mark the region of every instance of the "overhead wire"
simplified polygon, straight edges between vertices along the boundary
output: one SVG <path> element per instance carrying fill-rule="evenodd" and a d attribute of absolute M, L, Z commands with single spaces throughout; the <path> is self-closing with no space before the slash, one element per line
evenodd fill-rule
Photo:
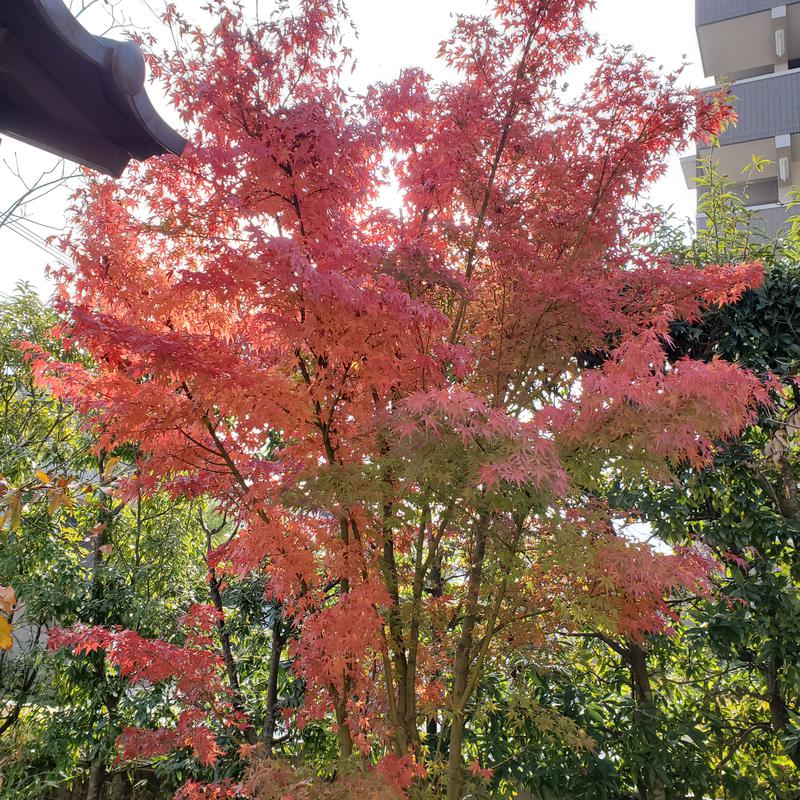
<path fill-rule="evenodd" d="M 56 257 L 63 258 L 63 254 L 50 244 L 48 240 L 24 224 L 19 220 L 11 219 L 6 222 L 6 225 L 26 236 L 42 248 L 46 250 Z"/>
<path fill-rule="evenodd" d="M 70 266 L 70 262 L 65 258 L 63 254 L 48 244 L 48 242 L 34 231 L 27 228 L 14 219 L 6 221 L 3 227 L 13 232 L 52 258 L 56 259 L 60 263 L 65 266 Z"/>

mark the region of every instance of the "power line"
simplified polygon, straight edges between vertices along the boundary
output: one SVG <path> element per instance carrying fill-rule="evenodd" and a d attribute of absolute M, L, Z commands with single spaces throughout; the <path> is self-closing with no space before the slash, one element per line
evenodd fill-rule
<path fill-rule="evenodd" d="M 54 257 L 64 261 L 66 260 L 60 251 L 50 245 L 48 241 L 36 232 L 27 227 L 17 220 L 9 220 L 6 224 L 14 230 L 24 236 Z"/>
<path fill-rule="evenodd" d="M 55 255 L 63 257 L 60 251 L 53 247 L 46 238 L 28 226 L 32 224 L 38 224 L 31 220 L 20 216 L 16 216 L 9 219 L 5 224 L 12 225 L 22 230 L 28 235 L 37 240 L 42 246 L 47 248 Z M 59 230 L 61 229 L 51 228 L 54 230 Z"/>
<path fill-rule="evenodd" d="M 27 229 L 14 220 L 6 222 L 3 227 L 15 233 L 26 241 L 39 249 L 47 255 L 55 259 L 65 266 L 70 266 L 70 262 L 65 259 L 63 255 L 50 246 L 33 232 Z"/>

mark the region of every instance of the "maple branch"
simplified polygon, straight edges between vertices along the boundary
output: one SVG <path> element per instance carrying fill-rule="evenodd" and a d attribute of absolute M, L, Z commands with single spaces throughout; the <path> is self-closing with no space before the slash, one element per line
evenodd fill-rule
<path fill-rule="evenodd" d="M 475 262 L 479 240 L 484 224 L 494 183 L 508 140 L 510 133 L 518 108 L 518 102 L 513 95 L 505 116 L 498 145 L 493 158 L 481 205 L 470 245 L 467 251 L 465 262 L 465 280 L 469 285 L 475 266 Z M 461 297 L 449 340 L 451 344 L 455 343 L 458 339 L 468 303 L 466 291 Z M 537 30 L 535 25 L 526 40 L 517 70 L 513 88 L 524 78 L 526 62 Z"/>
<path fill-rule="evenodd" d="M 280 667 L 280 656 L 285 642 L 283 636 L 280 621 L 283 611 L 283 605 L 278 603 L 272 634 L 272 646 L 268 681 L 267 704 L 267 722 L 265 728 L 265 744 L 269 756 L 275 743 L 274 734 L 277 715 L 277 688 L 278 674 Z M 219 449 L 221 455 L 228 465 L 240 486 L 245 493 L 249 492 L 249 487 L 225 447 L 208 417 L 204 415 L 203 420 L 212 438 Z M 269 518 L 264 509 L 258 509 L 257 513 L 264 522 Z M 252 733 L 252 729 L 248 729 L 248 739 Z M 303 579 L 303 592 L 306 588 Z"/>
<path fill-rule="evenodd" d="M 385 629 L 383 625 L 380 627 L 381 653 L 390 719 L 395 733 L 395 754 L 402 757 L 405 750 L 405 742 L 402 736 L 402 726 L 396 700 L 396 691 L 400 691 L 400 687 L 396 686 L 390 657 Z"/>
<path fill-rule="evenodd" d="M 212 474 L 230 476 L 230 470 L 221 470 L 213 469 L 210 467 L 192 462 L 185 458 L 176 454 L 173 454 L 173 458 L 178 461 L 195 470 L 206 472 Z"/>
<path fill-rule="evenodd" d="M 271 646 L 267 693 L 267 718 L 264 730 L 264 742 L 268 757 L 270 757 L 275 744 L 280 742 L 274 736 L 278 718 L 278 684 L 282 651 L 288 637 L 288 631 L 283 629 L 282 620 L 282 607 L 279 603 L 274 615 L 271 630 L 272 641 Z"/>
<path fill-rule="evenodd" d="M 207 415 L 203 415 L 202 420 L 218 449 L 220 455 L 239 485 L 246 494 L 249 490 L 249 486 L 236 465 L 233 461 L 228 451 L 219 437 L 215 426 L 211 422 Z"/>
<path fill-rule="evenodd" d="M 217 456 L 221 455 L 218 449 L 210 448 L 194 437 L 182 428 L 178 426 L 177 430 L 187 439 L 198 447 L 212 455 Z M 227 465 L 224 459 L 222 463 Z"/>
<path fill-rule="evenodd" d="M 225 514 L 219 526 L 212 530 L 206 523 L 203 510 L 201 505 L 198 512 L 199 524 L 205 536 L 209 590 L 213 604 L 217 612 L 216 622 L 224 661 L 232 695 L 232 702 L 235 708 L 240 711 L 244 711 L 244 701 L 241 691 L 236 660 L 234 656 L 232 643 L 227 627 L 224 607 L 221 591 L 221 583 L 218 578 L 215 567 L 211 565 L 211 555 L 213 548 L 213 537 L 224 529 L 227 524 L 227 515 Z M 256 739 L 252 726 L 248 726 L 245 734 L 250 744 L 255 744 Z"/>
<path fill-rule="evenodd" d="M 622 658 L 626 658 L 628 652 L 626 648 L 618 642 L 604 634 L 596 631 L 590 632 L 558 631 L 558 635 L 572 638 L 591 639 L 595 639 L 605 644 Z"/>
<path fill-rule="evenodd" d="M 482 674 L 487 653 L 493 637 L 497 633 L 496 624 L 500 609 L 507 593 L 507 581 L 503 580 L 498 590 L 486 623 L 486 631 L 477 654 L 474 658 L 474 663 L 461 698 L 457 698 L 459 708 L 463 708 L 466 704 L 474 691 Z"/>

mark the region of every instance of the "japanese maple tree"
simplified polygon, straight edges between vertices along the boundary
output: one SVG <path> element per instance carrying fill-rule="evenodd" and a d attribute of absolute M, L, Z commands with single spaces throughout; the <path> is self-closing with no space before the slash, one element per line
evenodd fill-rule
<path fill-rule="evenodd" d="M 197 28 L 169 8 L 178 49 L 153 62 L 192 136 L 186 153 L 133 166 L 122 181 L 90 180 L 77 195 L 72 230 L 63 245 L 76 266 L 60 273 L 64 337 L 91 356 L 93 367 L 38 357 L 38 376 L 87 415 L 106 451 L 136 441 L 140 454 L 137 489 L 205 497 L 238 521 L 240 533 L 209 560 L 218 575 L 264 571 L 270 592 L 299 634 L 288 651 L 307 688 L 304 704 L 291 724 L 328 719 L 337 735 L 341 759 L 380 752 L 395 789 L 441 763 L 448 799 L 461 798 L 465 780 L 490 776 L 483 765 L 467 766 L 462 741 L 483 672 L 545 648 L 553 632 L 589 627 L 635 638 L 670 627 L 666 595 L 683 587 L 703 589 L 712 565 L 693 550 L 663 556 L 619 536 L 592 488 L 604 470 L 627 470 L 666 478 L 671 463 L 705 464 L 718 440 L 741 431 L 768 393 L 757 377 L 726 361 L 667 360 L 671 323 L 733 300 L 761 279 L 759 265 L 676 265 L 638 245 L 659 219 L 636 204 L 676 148 L 719 131 L 731 114 L 723 101 L 680 89 L 678 80 L 627 49 L 605 49 L 584 27 L 590 0 L 497 0 L 487 17 L 459 17 L 439 53 L 454 77 L 442 83 L 413 68 L 359 96 L 346 91 L 346 11 L 336 0 L 281 2 L 270 19 L 250 22 L 238 1 L 212 0 L 213 28 Z M 126 653 L 125 674 L 140 675 L 134 656 L 160 649 L 103 629 L 67 633 L 61 643 Z M 577 93 L 563 90 L 572 67 L 596 59 L 595 73 Z M 217 755 L 188 710 L 187 724 L 207 761 Z M 146 742 L 174 746 L 182 732 Z M 389 192 L 398 198 L 393 209 L 380 202 Z"/>

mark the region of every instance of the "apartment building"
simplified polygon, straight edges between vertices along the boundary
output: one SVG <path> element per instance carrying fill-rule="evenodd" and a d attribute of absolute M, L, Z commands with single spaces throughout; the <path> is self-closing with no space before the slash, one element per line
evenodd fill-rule
<path fill-rule="evenodd" d="M 715 157 L 722 173 L 740 182 L 742 170 L 755 155 L 773 162 L 749 184 L 747 204 L 758 215 L 761 228 L 773 235 L 784 226 L 788 215 L 797 215 L 798 209 L 788 212 L 787 206 L 792 188 L 800 184 L 800 0 L 696 0 L 696 25 L 704 73 L 718 85 L 726 81 L 731 83 L 739 120 L 738 124 L 722 135 Z M 697 157 L 683 158 L 683 166 L 688 185 L 693 188 L 697 170 Z M 708 155 L 708 151 L 700 150 L 698 156 Z M 704 225 L 704 219 L 698 216 L 698 225 Z"/>

